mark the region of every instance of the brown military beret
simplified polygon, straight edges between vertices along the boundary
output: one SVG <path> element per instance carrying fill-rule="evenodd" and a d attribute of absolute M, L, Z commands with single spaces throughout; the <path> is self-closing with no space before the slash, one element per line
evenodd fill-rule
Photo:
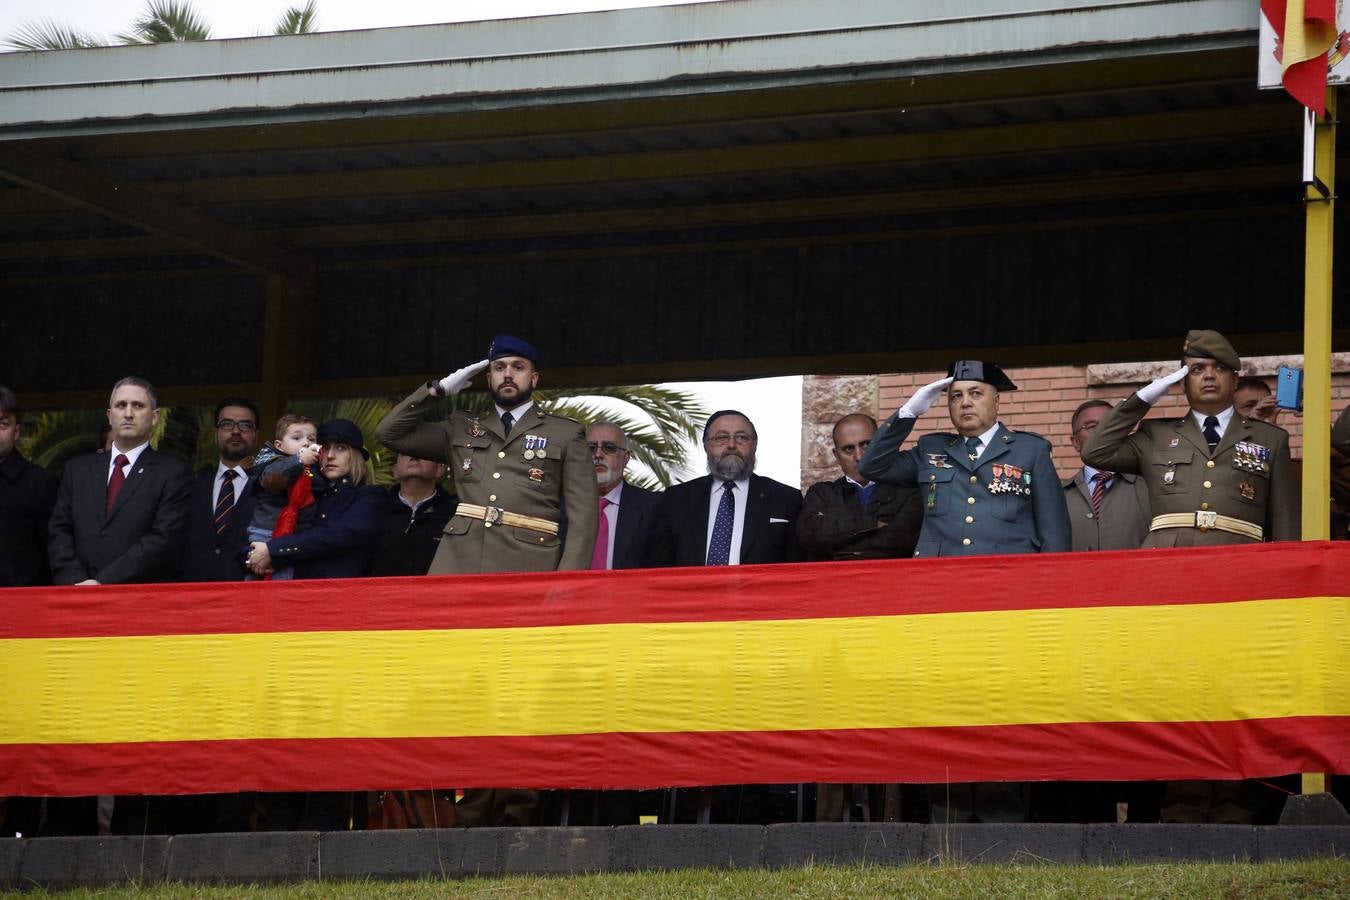
<path fill-rule="evenodd" d="M 1228 340 L 1216 331 L 1208 330 L 1192 330 L 1187 333 L 1182 349 L 1182 356 L 1213 359 L 1236 372 L 1241 369 L 1241 361 L 1237 353 Z"/>

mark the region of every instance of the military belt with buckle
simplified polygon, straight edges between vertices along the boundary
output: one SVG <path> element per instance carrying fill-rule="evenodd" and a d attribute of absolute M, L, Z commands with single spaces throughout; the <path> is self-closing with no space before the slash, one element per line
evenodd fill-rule
<path fill-rule="evenodd" d="M 460 502 L 454 514 L 484 521 L 486 527 L 505 525 L 523 528 L 556 536 L 560 532 L 558 523 L 542 518 L 515 513 L 493 506 L 485 506 Z"/>
<path fill-rule="evenodd" d="M 1221 515 L 1213 511 L 1197 511 L 1193 513 L 1178 513 L 1166 514 L 1154 517 L 1151 522 L 1150 531 L 1155 531 L 1173 528 L 1194 528 L 1202 532 L 1216 530 L 1252 538 L 1258 541 L 1263 540 L 1263 527 L 1236 518 Z"/>

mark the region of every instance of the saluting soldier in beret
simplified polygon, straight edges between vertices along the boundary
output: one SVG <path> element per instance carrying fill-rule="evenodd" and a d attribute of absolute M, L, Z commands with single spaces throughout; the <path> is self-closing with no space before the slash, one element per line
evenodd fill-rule
<path fill-rule="evenodd" d="M 1182 347 L 1182 368 L 1145 386 L 1106 414 L 1081 452 L 1084 463 L 1098 468 L 1143 475 L 1148 487 L 1152 519 L 1143 547 L 1205 546 L 1300 538 L 1300 496 L 1290 459 L 1288 433 L 1277 426 L 1236 413 L 1233 401 L 1241 361 L 1230 343 L 1216 331 L 1191 330 Z M 1176 382 L 1181 382 L 1191 409 L 1179 418 L 1141 420 Z"/>
<path fill-rule="evenodd" d="M 503 334 L 492 341 L 487 358 L 419 388 L 384 417 L 375 430 L 382 443 L 400 453 L 445 463 L 455 482 L 459 505 L 446 527 L 428 574 L 462 574 L 589 569 L 597 525 L 593 466 L 581 423 L 540 411 L 531 398 L 539 379 L 535 347 L 518 338 Z M 458 394 L 484 368 L 496 412 L 480 416 L 456 409 L 445 422 L 424 422 L 421 416 L 440 399 Z M 565 538 L 559 535 L 563 508 L 569 520 Z"/>
<path fill-rule="evenodd" d="M 1016 390 L 1016 384 L 995 364 L 977 361 L 953 362 L 946 377 L 923 387 L 878 429 L 859 468 L 862 475 L 873 481 L 918 487 L 923 505 L 923 519 L 915 557 L 1070 551 L 1071 529 L 1063 492 L 1053 463 L 1051 444 L 1038 434 L 1009 430 L 997 420 L 1000 392 Z M 1026 821 L 1025 787 L 1020 783 L 940 784 L 930 790 L 931 822 L 995 822 Z M 946 388 L 949 413 L 957 432 L 922 435 L 913 449 L 901 451 L 900 446 L 912 431 L 916 418 L 931 407 Z"/>
<path fill-rule="evenodd" d="M 539 380 L 538 356 L 532 344 L 506 334 L 493 339 L 486 359 L 419 388 L 383 418 L 375 431 L 382 442 L 399 453 L 444 462 L 454 478 L 459 503 L 444 530 L 428 574 L 462 574 L 589 569 L 598 525 L 594 468 L 581 423 L 540 411 L 530 398 Z M 455 809 L 457 825 L 529 825 L 539 797 L 533 790 L 479 788 L 467 791 Z M 484 368 L 496 411 L 479 417 L 457 409 L 444 421 L 429 423 L 421 416 L 440 399 L 458 394 Z M 564 509 L 568 519 L 565 539 L 559 532 Z"/>

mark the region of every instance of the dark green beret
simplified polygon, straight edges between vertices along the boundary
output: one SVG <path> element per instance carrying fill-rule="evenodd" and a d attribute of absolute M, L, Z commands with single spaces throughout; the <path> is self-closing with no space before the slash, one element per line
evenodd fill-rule
<path fill-rule="evenodd" d="M 1190 330 L 1187 335 L 1182 350 L 1182 356 L 1213 359 L 1236 372 L 1242 368 L 1239 356 L 1228 340 L 1216 331 L 1208 330 Z"/>

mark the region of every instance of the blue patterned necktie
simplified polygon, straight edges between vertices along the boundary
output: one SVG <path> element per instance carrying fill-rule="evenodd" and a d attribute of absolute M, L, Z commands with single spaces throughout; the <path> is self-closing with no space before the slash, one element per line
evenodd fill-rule
<path fill-rule="evenodd" d="M 732 535 L 735 513 L 735 499 L 734 495 L 735 481 L 723 482 L 722 495 L 719 502 L 705 564 L 711 566 L 722 566 L 729 565 Z"/>

